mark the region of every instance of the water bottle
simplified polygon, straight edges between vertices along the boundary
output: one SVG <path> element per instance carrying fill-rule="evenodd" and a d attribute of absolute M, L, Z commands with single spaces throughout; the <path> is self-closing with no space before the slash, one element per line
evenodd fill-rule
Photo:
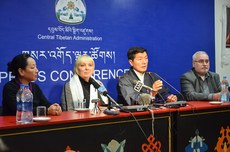
<path fill-rule="evenodd" d="M 21 123 L 21 117 L 22 109 L 22 105 L 21 96 L 24 88 L 24 84 L 20 84 L 20 88 L 17 93 L 16 96 L 16 102 L 17 100 L 16 105 L 17 110 L 16 113 L 16 121 L 17 123 Z"/>
<path fill-rule="evenodd" d="M 229 101 L 229 91 L 228 90 L 229 84 L 227 80 L 227 78 L 228 77 L 224 76 L 222 81 L 221 84 L 221 102 L 224 103 L 228 103 Z"/>
<path fill-rule="evenodd" d="M 33 95 L 29 88 L 29 86 L 25 86 L 21 96 L 22 104 L 22 111 L 21 118 L 22 124 L 28 124 L 33 122 Z"/>

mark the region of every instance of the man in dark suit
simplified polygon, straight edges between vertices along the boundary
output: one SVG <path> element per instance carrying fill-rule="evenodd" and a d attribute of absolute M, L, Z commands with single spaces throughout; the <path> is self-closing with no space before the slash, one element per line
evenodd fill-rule
<path fill-rule="evenodd" d="M 177 97 L 169 92 L 169 89 L 165 86 L 163 84 L 159 77 L 155 74 L 154 73 L 146 72 L 148 65 L 148 53 L 146 49 L 139 47 L 133 47 L 128 50 L 127 55 L 129 62 L 131 66 L 129 71 L 119 78 L 118 89 L 118 102 L 123 104 L 124 105 L 129 105 L 142 104 L 141 102 L 140 104 L 140 99 L 143 95 L 144 94 L 148 94 L 155 98 L 155 102 L 159 103 L 163 103 L 166 101 L 170 102 L 175 101 L 177 101 Z M 138 81 L 152 89 L 147 89 L 143 87 L 140 90 L 134 89 L 135 85 L 134 81 L 136 82 Z M 153 90 L 155 91 L 150 91 Z"/>
<path fill-rule="evenodd" d="M 209 71 L 210 65 L 209 57 L 207 53 L 203 51 L 198 51 L 193 55 L 192 60 L 192 64 L 193 68 L 184 74 L 180 77 L 180 81 L 181 89 L 182 93 L 186 99 L 186 100 L 190 101 L 195 100 L 204 100 L 208 101 L 213 100 L 219 100 L 220 96 L 221 86 L 220 78 L 218 74 L 213 72 Z"/>

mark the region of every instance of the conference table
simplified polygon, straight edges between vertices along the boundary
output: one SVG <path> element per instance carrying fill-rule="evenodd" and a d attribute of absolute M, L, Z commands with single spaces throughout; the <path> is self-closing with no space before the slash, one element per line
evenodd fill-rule
<path fill-rule="evenodd" d="M 208 147 L 208 151 L 214 151 L 215 146 L 220 149 L 224 145 L 230 144 L 230 141 L 225 140 L 230 136 L 224 136 L 222 140 L 223 144 L 217 141 L 221 138 L 221 130 L 227 132 L 229 129 L 230 119 L 228 118 L 230 115 L 230 104 L 211 104 L 208 102 L 190 101 L 185 107 L 175 108 L 167 108 L 163 107 L 159 108 L 153 108 L 149 111 L 129 112 L 121 112 L 117 115 L 107 115 L 103 113 L 103 110 L 96 114 L 91 114 L 89 110 L 84 112 L 78 111 L 72 111 L 64 112 L 59 116 L 48 116 L 52 119 L 48 121 L 35 121 L 31 124 L 17 124 L 15 120 L 15 116 L 0 116 L 0 136 L 5 145 L 9 147 L 11 151 L 18 152 L 44 152 L 48 151 L 57 152 L 69 152 L 73 151 L 80 152 L 96 152 L 100 151 L 109 152 L 123 152 L 121 151 L 130 152 L 182 152 L 194 148 L 199 148 L 196 143 L 202 141 L 201 148 L 205 146 Z"/>
<path fill-rule="evenodd" d="M 149 150 L 148 146 L 150 143 L 155 146 L 156 149 L 161 149 L 164 151 L 171 151 L 171 133 L 169 129 L 171 124 L 171 116 L 170 116 L 172 109 L 157 109 L 152 113 L 148 111 L 131 113 L 121 112 L 117 115 L 107 115 L 102 112 L 93 115 L 89 112 L 84 112 L 72 111 L 64 112 L 59 116 L 50 116 L 51 120 L 46 122 L 34 122 L 31 124 L 21 125 L 15 123 L 15 116 L 4 116 L 0 117 L 0 135 L 5 144 L 14 151 L 27 152 L 31 151 L 36 152 L 50 151 L 55 152 L 62 152 L 69 149 L 82 152 L 89 152 L 106 151 L 106 149 L 124 149 L 131 152 L 142 151 L 142 144 L 144 149 Z M 153 138 L 153 127 L 155 131 L 154 135 L 155 141 Z M 161 143 L 157 141 L 163 141 Z"/>

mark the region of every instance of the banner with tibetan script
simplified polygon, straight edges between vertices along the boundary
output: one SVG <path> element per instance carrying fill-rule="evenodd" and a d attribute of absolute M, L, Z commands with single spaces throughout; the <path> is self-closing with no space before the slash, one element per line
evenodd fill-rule
<path fill-rule="evenodd" d="M 1 54 L 0 67 L 0 95 L 2 98 L 2 89 L 5 83 L 13 78 L 7 71 L 7 63 L 16 55 L 23 52 L 28 52 L 33 56 L 37 63 L 39 74 L 37 81 L 36 81 L 51 102 L 61 102 L 61 94 L 63 86 L 72 77 L 72 72 L 76 59 L 79 55 L 86 54 L 90 55 L 95 61 L 96 66 L 94 76 L 102 81 L 112 97 L 116 99 L 117 95 L 116 87 L 117 81 L 117 76 L 123 75 L 130 66 L 128 62 L 126 54 L 128 49 L 133 46 L 140 46 L 146 48 L 149 52 L 149 64 L 148 71 L 155 72 L 162 76 L 179 90 L 179 76 L 191 68 L 191 62 L 192 54 L 198 50 L 204 50 L 209 53 L 211 62 L 211 69 L 214 70 L 215 61 L 214 44 L 214 0 L 175 1 L 167 0 L 147 0 L 143 1 L 139 0 L 43 0 L 36 1 L 26 0 L 21 1 L 17 0 L 0 0 L 0 50 Z"/>

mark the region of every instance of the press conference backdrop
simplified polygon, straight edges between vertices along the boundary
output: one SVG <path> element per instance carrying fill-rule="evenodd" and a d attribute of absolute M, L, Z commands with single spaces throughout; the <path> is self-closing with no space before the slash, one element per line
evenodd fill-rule
<path fill-rule="evenodd" d="M 0 96 L 2 96 L 2 90 L 5 83 L 9 81 L 12 77 L 7 71 L 7 63 L 16 55 L 23 52 L 28 52 L 33 56 L 37 63 L 39 74 L 37 81 L 44 93 L 51 102 L 61 102 L 61 94 L 63 85 L 71 78 L 74 65 L 76 58 L 82 54 L 88 54 L 95 60 L 96 68 L 94 76 L 102 81 L 112 97 L 117 98 L 116 84 L 117 84 L 117 76 L 121 76 L 129 67 L 126 55 L 127 50 L 133 46 L 140 46 L 146 48 L 149 52 L 149 64 L 148 71 L 155 72 L 164 78 L 180 91 L 179 76 L 191 68 L 191 57 L 194 52 L 198 50 L 206 50 L 210 56 L 211 64 L 211 70 L 214 71 L 215 60 L 214 47 L 214 0 L 195 0 L 191 1 L 185 0 L 179 0 L 175 1 L 169 0 L 75 0 L 41 0 L 37 1 L 25 0 L 0 0 L 0 49 L 1 53 L 0 68 Z"/>

